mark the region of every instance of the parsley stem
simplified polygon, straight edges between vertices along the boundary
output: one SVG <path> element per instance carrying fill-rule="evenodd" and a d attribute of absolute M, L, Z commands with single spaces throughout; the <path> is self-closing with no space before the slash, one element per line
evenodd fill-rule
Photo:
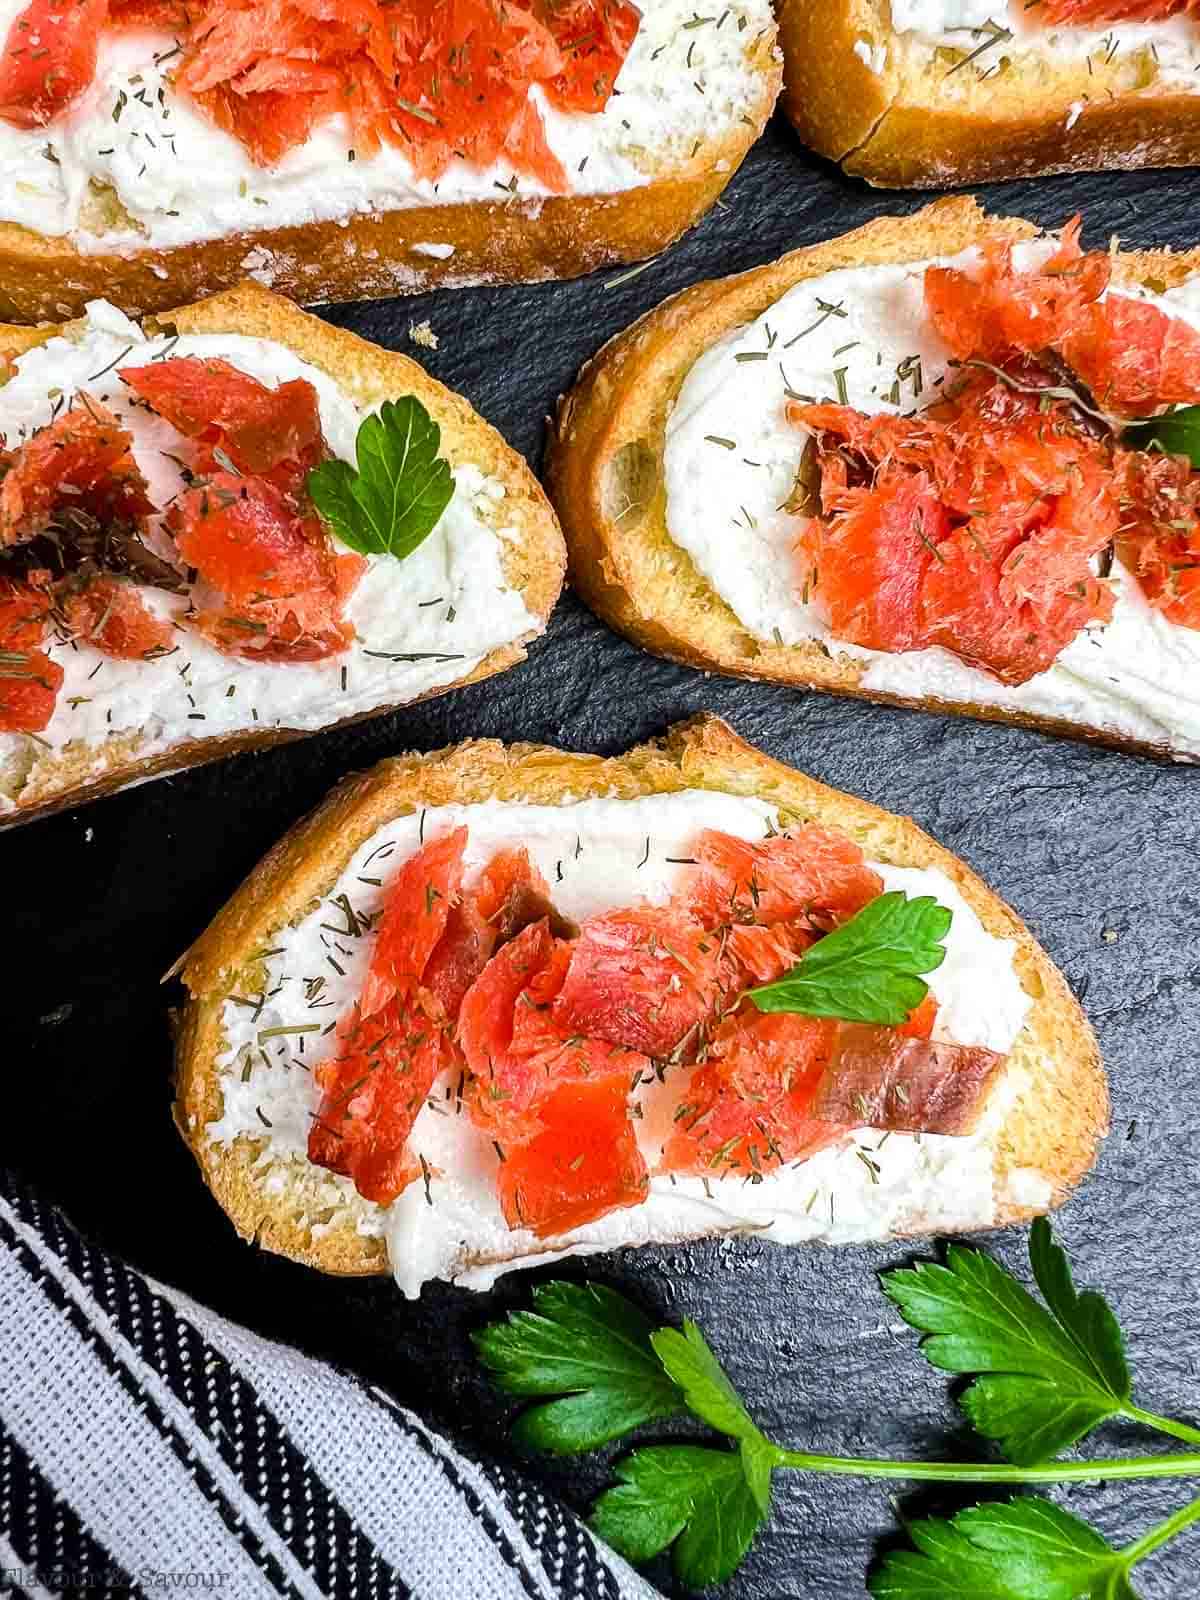
<path fill-rule="evenodd" d="M 1132 1420 L 1173 1436 L 1187 1443 L 1200 1445 L 1200 1430 L 1177 1420 L 1163 1417 L 1130 1405 L 1123 1408 L 1123 1414 Z"/>
<path fill-rule="evenodd" d="M 780 1449 L 777 1464 L 797 1469 L 841 1475 L 944 1482 L 1049 1483 L 1179 1477 L 1200 1477 L 1200 1453 L 1179 1453 L 1166 1456 L 1139 1457 L 1050 1463 L 1025 1468 L 1004 1464 L 976 1464 L 899 1461 L 877 1458 L 840 1457 Z"/>
<path fill-rule="evenodd" d="M 1132 1567 L 1193 1523 L 1200 1521 L 1200 1499 L 1197 1499 L 1164 1521 L 1152 1528 L 1139 1540 L 1122 1551 L 1122 1555 L 1128 1567 Z"/>

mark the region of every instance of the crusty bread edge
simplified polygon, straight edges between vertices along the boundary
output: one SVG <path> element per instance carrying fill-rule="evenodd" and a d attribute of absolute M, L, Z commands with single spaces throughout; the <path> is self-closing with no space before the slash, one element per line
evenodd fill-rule
<path fill-rule="evenodd" d="M 779 647 L 750 635 L 667 531 L 662 463 L 667 418 L 685 378 L 699 357 L 725 334 L 762 314 L 795 284 L 840 268 L 912 261 L 957 252 L 991 237 L 1018 240 L 1037 233 L 1033 223 L 988 217 L 971 197 L 952 197 L 933 203 L 910 217 L 882 217 L 832 241 L 796 250 L 773 263 L 730 278 L 703 283 L 676 294 L 611 341 L 585 366 L 575 387 L 562 401 L 548 447 L 546 481 L 567 537 L 570 582 L 582 599 L 610 625 L 650 651 L 698 668 L 905 706 L 970 716 L 1057 733 L 1127 751 L 1170 758 L 1175 752 L 1070 721 L 960 701 L 897 696 L 862 687 L 867 666 L 846 654 L 832 654 L 818 641 Z M 1127 281 L 1179 282 L 1200 268 L 1199 249 L 1185 255 L 1165 251 L 1118 255 L 1117 270 Z M 647 499 L 640 504 L 623 494 L 619 510 L 614 503 L 614 484 L 639 477 L 621 461 L 641 461 Z"/>
<path fill-rule="evenodd" d="M 424 699 L 493 675 L 525 659 L 524 645 L 543 631 L 562 588 L 565 560 L 562 534 L 546 496 L 523 458 L 460 396 L 431 377 L 417 362 L 328 324 L 252 281 L 190 306 L 174 309 L 149 325 L 169 326 L 181 333 L 244 335 L 277 342 L 332 378 L 357 405 L 365 408 L 401 394 L 416 394 L 441 426 L 443 452 L 453 464 L 470 462 L 505 484 L 504 521 L 518 529 L 519 539 L 502 541 L 501 556 L 509 582 L 519 589 L 538 626 L 520 639 L 490 652 L 468 675 L 417 698 Z M 76 805 L 137 782 L 244 751 L 258 749 L 308 736 L 304 730 L 272 729 L 188 741 L 150 755 L 139 755 L 140 735 L 116 733 L 102 746 L 68 747 L 57 761 L 41 760 L 36 779 L 14 810 L 0 815 L 0 826 L 9 826 Z M 37 329 L 0 326 L 0 355 L 18 355 L 56 334 L 72 331 L 69 326 Z M 391 713 L 400 706 L 383 705 L 327 725 L 337 726 Z"/>
<path fill-rule="evenodd" d="M 640 187 L 614 193 L 417 206 L 334 221 L 243 232 L 195 245 L 94 254 L 81 252 L 66 239 L 43 236 L 14 224 L 0 224 L 0 316 L 22 324 L 79 317 L 90 299 L 109 298 L 133 316 L 161 312 L 192 298 L 236 286 L 252 271 L 277 292 L 304 304 L 351 301 L 478 284 L 540 281 L 578 276 L 609 264 L 644 260 L 667 248 L 707 212 L 727 186 L 765 126 L 781 89 L 782 69 L 774 29 L 763 29 L 746 43 L 747 67 L 761 78 L 760 93 L 747 117 L 654 174 Z M 440 258 L 421 247 L 431 242 L 454 249 Z"/>
<path fill-rule="evenodd" d="M 223 1046 L 222 1015 L 226 997 L 252 984 L 256 955 L 327 893 L 358 848 L 392 819 L 421 807 L 495 799 L 550 804 L 596 796 L 631 797 L 697 787 L 753 796 L 779 806 L 789 819 L 813 818 L 848 831 L 873 859 L 945 871 L 992 935 L 1015 940 L 1017 973 L 1035 1003 L 1011 1062 L 1022 1082 L 996 1134 L 996 1226 L 1022 1221 L 1036 1213 L 1008 1198 L 1005 1181 L 1011 1171 L 1032 1169 L 1046 1175 L 1057 1205 L 1092 1165 L 1108 1119 L 1107 1086 L 1094 1034 L 1062 976 L 1016 915 L 964 863 L 907 820 L 822 784 L 754 749 L 716 717 L 704 715 L 673 728 L 664 739 L 611 759 L 480 740 L 430 754 L 398 757 L 344 782 L 268 854 L 183 958 L 179 966 L 189 995 L 176 1042 L 176 1123 L 212 1191 L 242 1237 L 327 1273 L 356 1275 L 387 1272 L 385 1244 L 356 1230 L 367 1209 L 350 1192 L 316 1236 L 297 1212 L 296 1197 L 267 1194 L 262 1177 L 262 1142 L 245 1136 L 226 1146 L 210 1142 L 205 1128 L 221 1115 L 222 1095 L 217 1065 Z"/>
<path fill-rule="evenodd" d="M 1090 77 L 1081 88 L 1079 70 L 1050 75 L 1046 62 L 1028 91 L 999 95 L 993 79 L 978 105 L 939 103 L 935 67 L 924 73 L 907 74 L 897 56 L 887 0 L 775 0 L 785 67 L 783 108 L 807 146 L 842 164 L 846 172 L 881 187 L 939 188 L 1058 173 L 1200 164 L 1200 95 L 1163 89 L 1119 90 Z M 888 64 L 877 72 L 854 50 L 888 49 Z"/>

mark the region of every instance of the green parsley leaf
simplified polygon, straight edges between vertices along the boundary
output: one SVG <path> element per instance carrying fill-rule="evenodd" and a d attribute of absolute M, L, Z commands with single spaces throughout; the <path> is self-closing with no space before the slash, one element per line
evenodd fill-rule
<path fill-rule="evenodd" d="M 772 1504 L 773 1472 L 776 1466 L 780 1465 L 780 1452 L 777 1445 L 759 1433 L 756 1437 L 744 1437 L 739 1446 L 743 1471 L 749 1488 L 765 1519 L 770 1513 Z"/>
<path fill-rule="evenodd" d="M 1049 1307 L 1048 1311 L 1000 1265 L 982 1252 L 951 1245 L 946 1266 L 924 1265 L 885 1273 L 882 1286 L 909 1324 L 930 1335 L 921 1348 L 934 1366 L 953 1373 L 981 1373 L 960 1400 L 976 1429 L 999 1442 L 1012 1461 L 1031 1466 L 1059 1454 L 1100 1423 L 1126 1409 L 1132 1390 L 1121 1332 L 1109 1307 L 1097 1293 L 1077 1294 L 1064 1253 L 1053 1243 L 1049 1224 L 1041 1218 L 1032 1227 L 1030 1251 L 1035 1277 Z"/>
<path fill-rule="evenodd" d="M 667 1445 L 638 1450 L 615 1465 L 619 1484 L 605 1492 L 595 1504 L 589 1523 L 597 1535 L 632 1562 L 645 1563 L 673 1544 L 673 1565 L 681 1583 L 694 1589 L 726 1581 L 739 1566 L 766 1517 L 744 1474 L 739 1453 L 688 1445 Z"/>
<path fill-rule="evenodd" d="M 772 1494 L 772 1472 L 781 1461 L 781 1452 L 758 1428 L 717 1358 L 698 1327 L 685 1318 L 682 1331 L 663 1327 L 651 1336 L 651 1343 L 666 1371 L 679 1388 L 690 1411 L 713 1427 L 738 1440 L 745 1480 L 764 1517 L 770 1513 Z"/>
<path fill-rule="evenodd" d="M 436 527 L 452 497 L 455 485 L 448 463 L 439 457 L 441 431 L 417 397 L 408 395 L 397 401 L 385 401 L 377 414 L 364 418 L 356 438 L 357 471 L 343 460 L 330 460 L 310 471 L 307 488 L 319 512 L 343 544 L 364 555 L 379 554 L 404 559 L 418 547 Z"/>
<path fill-rule="evenodd" d="M 1194 468 L 1200 468 L 1200 406 L 1192 405 L 1174 410 L 1161 416 L 1131 425 L 1124 430 L 1122 441 L 1127 447 L 1140 450 L 1158 450 L 1168 454 L 1188 456 Z"/>
<path fill-rule="evenodd" d="M 1053 1314 L 1111 1394 L 1127 1401 L 1131 1398 L 1132 1386 L 1122 1331 L 1112 1310 L 1102 1295 L 1094 1291 L 1077 1292 L 1066 1252 L 1054 1241 L 1050 1224 L 1045 1217 L 1038 1217 L 1032 1225 L 1029 1242 L 1030 1260 L 1036 1284 Z"/>
<path fill-rule="evenodd" d="M 762 1437 L 735 1388 L 698 1327 L 685 1318 L 682 1331 L 665 1326 L 651 1335 L 651 1345 L 663 1367 L 680 1390 L 689 1409 L 719 1431 L 738 1439 Z"/>
<path fill-rule="evenodd" d="M 749 998 L 763 1012 L 793 1012 L 857 1022 L 896 1026 L 903 1024 L 926 996 L 928 988 L 919 975 L 936 970 L 945 959 L 944 939 L 952 922 L 952 913 L 931 896 L 911 898 L 896 890 L 880 896 L 835 931 L 818 941 L 792 970 L 777 982 L 749 991 Z"/>
<path fill-rule="evenodd" d="M 655 1325 L 622 1295 L 599 1285 L 553 1282 L 534 1288 L 534 1311 L 510 1313 L 507 1321 L 490 1325 L 472 1335 L 481 1360 L 499 1387 L 516 1396 L 566 1396 L 525 1412 L 514 1427 L 514 1435 L 523 1446 L 559 1455 L 580 1453 L 600 1446 L 645 1423 L 675 1415 L 684 1409 L 684 1397 L 655 1356 L 650 1337 Z"/>
<path fill-rule="evenodd" d="M 1132 1595 L 1127 1576 L 1127 1562 L 1093 1527 L 1042 1497 L 1026 1497 L 1007 1504 L 983 1504 L 960 1513 L 955 1520 L 975 1548 L 1003 1565 L 1007 1578 L 1021 1594 L 1042 1600 L 1073 1600 L 1074 1595 Z"/>
<path fill-rule="evenodd" d="M 950 1521 L 931 1519 L 910 1525 L 908 1530 L 918 1550 L 892 1552 L 867 1585 L 875 1600 L 1137 1600 L 1128 1580 L 1128 1562 L 1090 1526 L 1044 1499 L 1030 1496 L 1007 1504 L 985 1504 L 961 1512 Z"/>

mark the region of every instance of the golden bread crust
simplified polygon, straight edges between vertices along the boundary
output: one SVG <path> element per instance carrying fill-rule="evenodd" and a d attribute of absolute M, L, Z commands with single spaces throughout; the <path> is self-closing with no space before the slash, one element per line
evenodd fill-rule
<path fill-rule="evenodd" d="M 890 0 L 777 0 L 776 8 L 786 70 L 783 108 L 808 146 L 843 165 L 845 171 L 882 187 L 939 188 L 1052 173 L 1194 165 L 1200 162 L 1200 96 L 1158 84 L 1154 63 L 1096 56 L 1091 60 L 1059 61 L 1027 52 L 1009 60 L 1002 45 L 989 50 L 976 69 L 960 67 L 964 51 L 930 53 L 892 30 Z M 987 71 L 1003 60 L 1004 71 Z"/>

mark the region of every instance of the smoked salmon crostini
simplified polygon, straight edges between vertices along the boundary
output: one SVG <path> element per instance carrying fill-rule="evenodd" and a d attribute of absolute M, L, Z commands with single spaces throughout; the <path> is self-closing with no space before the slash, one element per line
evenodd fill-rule
<path fill-rule="evenodd" d="M 25 820 L 150 777 L 375 714 L 500 670 L 523 658 L 525 643 L 542 632 L 561 587 L 565 551 L 554 514 L 525 464 L 470 407 L 411 361 L 322 323 L 253 283 L 141 325 L 100 301 L 76 324 L 0 332 L 0 715 L 0 825 Z"/>
<path fill-rule="evenodd" d="M 331 1273 L 392 1273 L 409 1296 L 435 1278 L 485 1288 L 502 1272 L 566 1254 L 745 1232 L 782 1243 L 860 1240 L 997 1225 L 1054 1207 L 1091 1164 L 1108 1115 L 1105 1082 L 1093 1035 L 1063 979 L 1018 920 L 966 867 L 907 821 L 827 788 L 751 749 L 715 718 L 701 718 L 615 760 L 485 742 L 393 760 L 342 785 L 263 862 L 179 964 L 189 996 L 179 1037 L 177 1123 L 214 1193 L 243 1237 Z"/>
<path fill-rule="evenodd" d="M 574 588 L 604 619 L 650 649 L 700 667 L 878 700 L 1018 723 L 1185 761 L 1200 760 L 1200 256 L 1084 249 L 1078 217 L 1050 235 L 1018 220 L 987 218 L 971 199 L 947 199 L 909 218 L 884 218 L 831 243 L 800 249 L 767 267 L 682 292 L 606 346 L 561 405 L 547 479 L 564 524 Z"/>
<path fill-rule="evenodd" d="M 158 311 L 252 278 L 305 304 L 407 293 L 431 287 L 565 277 L 659 252 L 712 206 L 765 126 L 780 89 L 781 67 L 770 0 L 737 0 L 703 17 L 684 0 L 265 0 L 0 0 L 0 316 L 25 322 L 79 315 L 88 300 L 103 294 L 132 313 Z"/>

